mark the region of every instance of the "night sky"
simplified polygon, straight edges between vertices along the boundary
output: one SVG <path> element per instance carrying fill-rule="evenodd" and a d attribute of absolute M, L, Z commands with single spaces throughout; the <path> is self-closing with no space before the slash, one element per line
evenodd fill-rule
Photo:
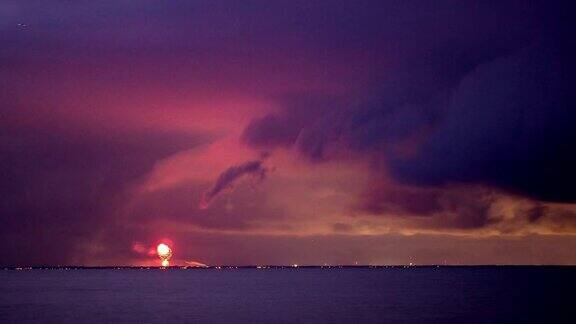
<path fill-rule="evenodd" d="M 212 0 L 128 1 L 40 1 L 2 0 L 0 8 L 0 265 L 159 265 L 159 259 L 151 253 L 159 242 L 169 243 L 174 251 L 173 264 L 408 264 L 576 264 L 576 111 L 574 107 L 573 25 L 568 16 L 569 9 L 543 1 L 415 1 L 407 0 L 343 1 L 216 1 Z"/>

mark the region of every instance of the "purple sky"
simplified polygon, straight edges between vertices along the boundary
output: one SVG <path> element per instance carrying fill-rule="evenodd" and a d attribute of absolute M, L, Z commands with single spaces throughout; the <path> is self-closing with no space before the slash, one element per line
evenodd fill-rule
<path fill-rule="evenodd" d="M 0 3 L 0 239 L 0 265 L 158 265 L 160 260 L 149 253 L 160 242 L 169 242 L 174 250 L 174 265 L 195 262 L 210 264 L 477 264 L 576 264 L 576 176 L 574 86 L 572 62 L 573 24 L 565 15 L 566 9 L 540 1 L 314 1 L 37 1 L 7 0 Z"/>

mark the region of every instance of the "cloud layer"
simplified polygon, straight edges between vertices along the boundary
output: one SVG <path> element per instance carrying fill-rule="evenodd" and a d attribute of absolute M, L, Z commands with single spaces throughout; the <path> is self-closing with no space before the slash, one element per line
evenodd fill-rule
<path fill-rule="evenodd" d="M 508 249 L 509 261 L 525 263 L 576 263 L 570 244 L 576 232 L 574 125 L 572 21 L 566 20 L 561 3 L 505 1 L 473 3 L 458 1 L 302 1 L 174 1 L 166 2 L 62 1 L 3 1 L 0 5 L 0 194 L 0 244 L 0 264 L 157 264 L 154 258 L 138 251 L 169 238 L 174 247 L 176 264 L 192 260 L 203 263 L 394 263 L 398 262 L 459 263 L 505 262 L 498 248 Z"/>

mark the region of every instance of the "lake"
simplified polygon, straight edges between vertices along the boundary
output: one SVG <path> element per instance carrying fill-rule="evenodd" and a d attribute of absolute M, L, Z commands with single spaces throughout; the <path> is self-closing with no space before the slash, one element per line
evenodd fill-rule
<path fill-rule="evenodd" d="M 0 270 L 0 323 L 46 322 L 96 322 L 100 323 L 123 322 L 151 322 L 160 323 L 195 322 L 218 323 L 342 323 L 499 322 L 537 321 L 574 322 L 576 303 L 576 267 L 390 267 L 386 268 L 354 268 L 220 269 L 120 269 L 42 270 Z"/>

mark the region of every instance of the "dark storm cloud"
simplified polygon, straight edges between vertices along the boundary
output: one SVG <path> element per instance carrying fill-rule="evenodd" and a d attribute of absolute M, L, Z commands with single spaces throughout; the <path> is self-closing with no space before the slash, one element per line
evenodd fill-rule
<path fill-rule="evenodd" d="M 571 150 L 576 138 L 576 131 L 573 126 L 576 116 L 572 104 L 563 91 L 566 79 L 562 79 L 562 58 L 558 54 L 558 44 L 546 43 L 525 49 L 514 55 L 497 59 L 481 66 L 464 78 L 455 90 L 441 120 L 423 144 L 417 156 L 408 159 L 396 158 L 391 160 L 392 171 L 402 180 L 410 183 L 438 185 L 450 182 L 485 183 L 544 200 L 557 201 L 575 201 L 576 197 L 572 187 L 576 180 L 576 157 Z"/>
<path fill-rule="evenodd" d="M 200 208 L 206 208 L 210 205 L 214 198 L 224 190 L 231 188 L 236 180 L 246 175 L 255 175 L 259 180 L 263 180 L 266 175 L 267 169 L 262 166 L 263 162 L 259 160 L 253 160 L 255 161 L 250 161 L 237 165 L 231 167 L 221 173 L 212 187 L 212 188 L 205 193 L 200 203 Z"/>
<path fill-rule="evenodd" d="M 378 87 L 340 103 L 348 108 L 318 109 L 318 104 L 303 102 L 301 106 L 285 105 L 283 111 L 252 121 L 243 133 L 245 142 L 255 147 L 268 147 L 273 144 L 296 147 L 300 153 L 314 161 L 332 158 L 329 153 L 334 149 L 350 153 L 362 153 L 371 157 L 377 170 L 384 164 L 393 177 L 406 184 L 421 186 L 440 186 L 452 183 L 477 184 L 493 186 L 545 201 L 576 201 L 576 191 L 571 189 L 576 180 L 576 156 L 571 148 L 576 139 L 574 100 L 570 90 L 574 84 L 568 51 L 571 37 L 569 26 L 559 18 L 557 8 L 547 8 L 533 18 L 535 29 L 527 28 L 525 33 L 516 33 L 522 22 L 505 20 L 511 30 L 502 30 L 499 35 L 492 34 L 489 25 L 494 17 L 487 15 L 485 23 L 476 27 L 486 32 L 473 38 L 444 41 L 452 36 L 449 31 L 437 35 L 439 46 L 430 50 L 419 63 L 411 65 L 410 59 L 392 69 Z M 411 44 L 419 44 L 416 36 Z M 507 39 L 515 40 L 505 45 Z"/>

